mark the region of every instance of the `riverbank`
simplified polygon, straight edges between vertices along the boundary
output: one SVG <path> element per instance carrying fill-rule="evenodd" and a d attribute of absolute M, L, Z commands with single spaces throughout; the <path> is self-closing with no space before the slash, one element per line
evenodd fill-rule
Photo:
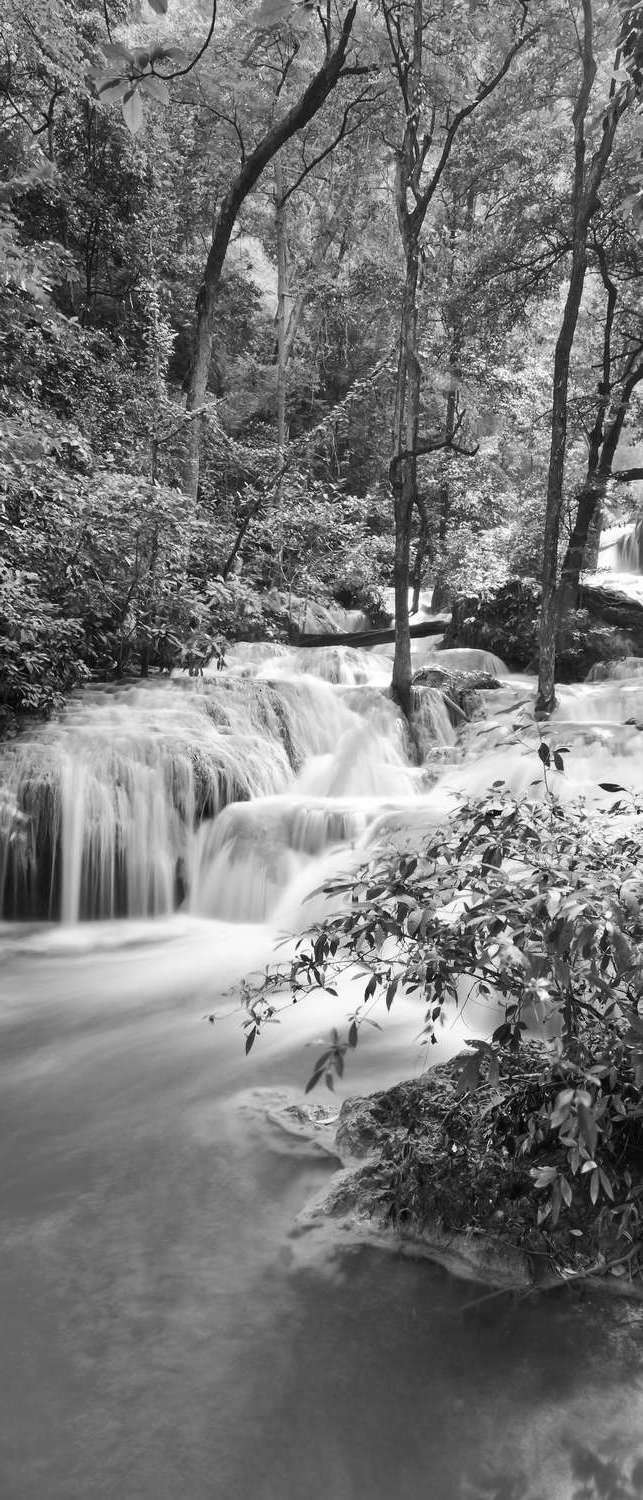
<path fill-rule="evenodd" d="M 643 1302 L 643 1244 L 632 1244 L 631 1255 L 610 1258 L 592 1249 L 592 1213 L 579 1211 L 553 1225 L 539 1222 L 539 1204 L 531 1171 L 534 1157 L 521 1151 L 521 1138 L 526 1132 L 526 1111 L 546 1095 L 552 1060 L 547 1048 L 529 1042 L 501 1086 L 484 1086 L 474 1095 L 462 1091 L 462 1075 L 468 1054 L 461 1054 L 412 1079 L 365 1097 L 345 1100 L 337 1114 L 320 1105 L 308 1109 L 291 1102 L 272 1103 L 267 1118 L 289 1136 L 297 1136 L 339 1161 L 339 1170 L 298 1217 L 294 1233 L 320 1235 L 329 1249 L 362 1243 L 438 1262 L 455 1275 L 499 1290 L 546 1291 L 574 1284 Z"/>

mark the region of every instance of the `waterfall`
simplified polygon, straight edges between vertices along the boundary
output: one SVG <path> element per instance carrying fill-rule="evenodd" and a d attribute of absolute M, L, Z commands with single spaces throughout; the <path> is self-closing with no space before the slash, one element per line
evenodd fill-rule
<path fill-rule="evenodd" d="M 12 820 L 5 810 L 0 836 L 0 909 L 6 917 L 57 918 L 69 923 L 87 917 L 154 916 L 172 911 L 191 889 L 195 858 L 195 829 L 230 805 L 283 792 L 306 761 L 329 752 L 358 721 L 350 708 L 323 682 L 301 679 L 280 684 L 221 676 L 217 679 L 153 684 L 81 694 L 59 720 L 3 748 L 0 757 L 5 797 L 16 812 Z"/>
<path fill-rule="evenodd" d="M 599 552 L 597 573 L 588 577 L 587 582 L 602 584 L 643 604 L 643 517 L 637 521 L 617 528 L 611 528 L 603 533 Z"/>
<path fill-rule="evenodd" d="M 605 531 L 601 538 L 599 557 L 599 567 L 621 574 L 643 574 L 643 518 L 637 522 Z"/>
<path fill-rule="evenodd" d="M 441 688 L 419 686 L 413 739 L 386 686 L 391 665 L 379 653 L 347 647 L 324 649 L 278 647 L 265 643 L 234 647 L 227 667 L 198 679 L 176 678 L 80 692 L 58 719 L 0 747 L 0 912 L 5 919 L 53 920 L 68 924 L 97 919 L 162 917 L 181 908 L 199 918 L 260 922 L 299 912 L 304 896 L 322 883 L 324 870 L 371 848 L 378 839 L 407 847 L 450 815 L 460 797 L 483 793 L 503 776 L 517 793 L 531 795 L 540 775 L 528 678 L 510 678 L 502 662 L 486 653 L 444 651 L 436 658 L 448 668 L 496 670 L 500 683 L 495 692 L 481 693 L 474 723 L 453 725 Z M 643 721 L 643 678 L 632 671 L 629 678 L 564 689 L 550 732 L 572 747 L 571 772 L 560 794 L 593 793 L 601 777 L 637 786 Z"/>

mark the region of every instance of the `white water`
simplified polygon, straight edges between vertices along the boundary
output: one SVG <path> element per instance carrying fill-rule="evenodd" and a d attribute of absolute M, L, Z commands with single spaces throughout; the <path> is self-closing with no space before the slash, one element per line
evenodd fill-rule
<path fill-rule="evenodd" d="M 183 1500 L 407 1500 L 425 1494 L 433 1500 L 577 1500 L 581 1464 L 598 1455 L 632 1467 L 643 1428 L 643 1393 L 632 1316 L 548 1300 L 476 1302 L 481 1292 L 435 1268 L 348 1249 L 317 1265 L 290 1229 L 298 1211 L 331 1170 L 323 1155 L 267 1127 L 263 1089 L 297 1097 L 331 1025 L 343 1023 L 351 995 L 313 997 L 290 1011 L 244 1056 L 237 984 L 269 961 L 278 932 L 301 929 L 318 912 L 320 898 L 307 899 L 327 874 L 358 861 L 379 837 L 410 844 L 447 817 L 460 795 L 485 790 L 502 775 L 519 791 L 541 782 L 528 679 L 503 677 L 501 689 L 483 695 L 487 713 L 457 740 L 439 694 L 425 693 L 423 768 L 409 763 L 405 730 L 383 689 L 379 655 L 247 648 L 233 653 L 229 670 L 197 683 L 166 683 L 83 695 L 59 723 L 4 751 L 4 787 L 25 810 L 35 809 L 39 854 L 5 844 L 6 893 L 32 899 L 32 922 L 9 922 L 2 931 L 3 993 L 0 1005 L 1 1289 L 5 1383 L 0 1424 L 0 1493 L 9 1500 Z M 570 745 L 564 786 L 595 798 L 598 779 L 643 786 L 643 685 L 635 679 L 564 689 L 549 740 Z M 384 1033 L 364 1034 L 338 1097 L 385 1085 L 422 1067 L 417 1004 L 396 1001 Z M 450 1055 L 489 1021 L 469 1011 L 449 1022 L 431 1060 Z M 39 920 L 59 903 L 62 925 Z"/>
<path fill-rule="evenodd" d="M 643 521 L 610 528 L 602 533 L 600 545 L 597 572 L 586 581 L 601 583 L 638 601 L 643 603 Z"/>

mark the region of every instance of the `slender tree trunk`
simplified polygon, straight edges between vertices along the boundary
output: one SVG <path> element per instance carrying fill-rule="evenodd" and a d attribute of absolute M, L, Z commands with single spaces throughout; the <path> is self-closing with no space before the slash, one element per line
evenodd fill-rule
<path fill-rule="evenodd" d="M 555 668 L 558 615 L 557 584 L 558 551 L 562 503 L 567 430 L 568 384 L 571 355 L 584 284 L 587 260 L 585 235 L 575 250 L 562 325 L 555 350 L 550 454 L 543 549 L 541 620 L 540 627 L 537 712 L 548 715 L 555 706 Z"/>
<path fill-rule="evenodd" d="M 577 509 L 573 529 L 562 566 L 559 590 L 559 619 L 561 622 L 566 614 L 577 607 L 580 576 L 584 568 L 589 534 L 595 522 L 596 512 L 601 509 L 607 482 L 596 475 L 593 481 L 589 477 L 578 496 Z"/>
<path fill-rule="evenodd" d="M 203 416 L 212 351 L 213 323 L 225 260 L 232 233 L 243 203 L 254 188 L 266 167 L 275 157 L 283 145 L 316 115 L 336 86 L 341 75 L 354 23 L 358 0 L 353 0 L 346 14 L 334 49 L 328 48 L 325 60 L 300 98 L 282 118 L 274 122 L 255 149 L 245 160 L 221 204 L 216 219 L 202 284 L 197 295 L 192 359 L 185 385 L 187 412 L 194 414 L 190 424 L 182 487 L 195 499 L 198 485 Z"/>
<path fill-rule="evenodd" d="M 425 560 L 429 551 L 428 543 L 429 537 L 428 516 L 425 501 L 417 496 L 417 507 L 420 517 L 419 532 L 416 547 L 415 559 L 411 576 L 412 594 L 411 615 L 418 613 Z"/>
<path fill-rule="evenodd" d="M 558 554 L 566 452 L 568 387 L 571 356 L 586 274 L 589 224 L 599 205 L 598 193 L 612 149 L 618 121 L 632 98 L 629 86 L 618 93 L 614 75 L 610 87 L 609 102 L 603 117 L 601 138 L 587 170 L 585 128 L 596 71 L 593 35 L 594 21 L 592 0 L 581 0 L 582 18 L 579 42 L 581 66 L 581 77 L 573 113 L 574 137 L 574 161 L 571 220 L 572 238 L 572 263 L 562 323 L 556 346 L 554 364 L 550 454 L 547 491 L 543 555 L 538 687 L 536 713 L 547 716 L 555 706 L 556 637 L 560 618 L 557 582 Z M 618 70 L 620 51 L 617 47 L 614 72 Z"/>
<path fill-rule="evenodd" d="M 417 350 L 417 297 L 419 264 L 417 243 L 412 236 L 407 236 L 407 264 L 401 316 L 400 347 L 393 439 L 393 455 L 390 472 L 394 501 L 395 529 L 394 574 L 396 635 L 392 682 L 393 694 L 406 716 L 410 717 L 412 702 L 411 682 L 412 678 L 409 625 L 409 590 L 410 556 L 413 512 L 417 494 L 417 447 L 420 409 L 421 373 Z"/>
<path fill-rule="evenodd" d="M 286 446 L 287 436 L 286 411 L 287 407 L 287 360 L 286 341 L 287 319 L 288 268 L 287 227 L 286 220 L 287 208 L 284 198 L 284 188 L 282 164 L 278 156 L 275 161 L 275 218 L 277 261 L 277 444 L 280 461 Z"/>

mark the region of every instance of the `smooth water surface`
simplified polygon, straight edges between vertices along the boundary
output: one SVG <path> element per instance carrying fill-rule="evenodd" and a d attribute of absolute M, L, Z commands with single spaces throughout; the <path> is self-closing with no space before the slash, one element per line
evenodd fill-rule
<path fill-rule="evenodd" d="M 488 1289 L 455 1280 L 440 1268 L 371 1250 L 349 1249 L 319 1263 L 290 1229 L 305 1199 L 321 1188 L 333 1166 L 307 1146 L 266 1127 L 261 1088 L 302 1085 L 318 1018 L 297 1017 L 287 1045 L 270 1038 L 245 1060 L 237 1014 L 210 1024 L 203 1019 L 219 987 L 232 977 L 231 933 L 178 924 L 159 941 L 77 955 L 16 955 L 5 962 L 1 1078 L 3 1216 L 0 1291 L 3 1375 L 0 1464 L 2 1500 L 180 1500 L 297 1500 L 484 1499 L 547 1500 L 589 1494 L 572 1481 L 572 1462 L 618 1459 L 630 1474 L 643 1445 L 640 1320 L 615 1303 L 602 1308 L 571 1297 L 488 1297 Z M 347 1092 L 387 1081 L 419 1065 L 407 1016 L 384 1048 L 379 1037 L 359 1056 Z M 261 953 L 262 933 L 242 928 L 246 959 Z"/>

